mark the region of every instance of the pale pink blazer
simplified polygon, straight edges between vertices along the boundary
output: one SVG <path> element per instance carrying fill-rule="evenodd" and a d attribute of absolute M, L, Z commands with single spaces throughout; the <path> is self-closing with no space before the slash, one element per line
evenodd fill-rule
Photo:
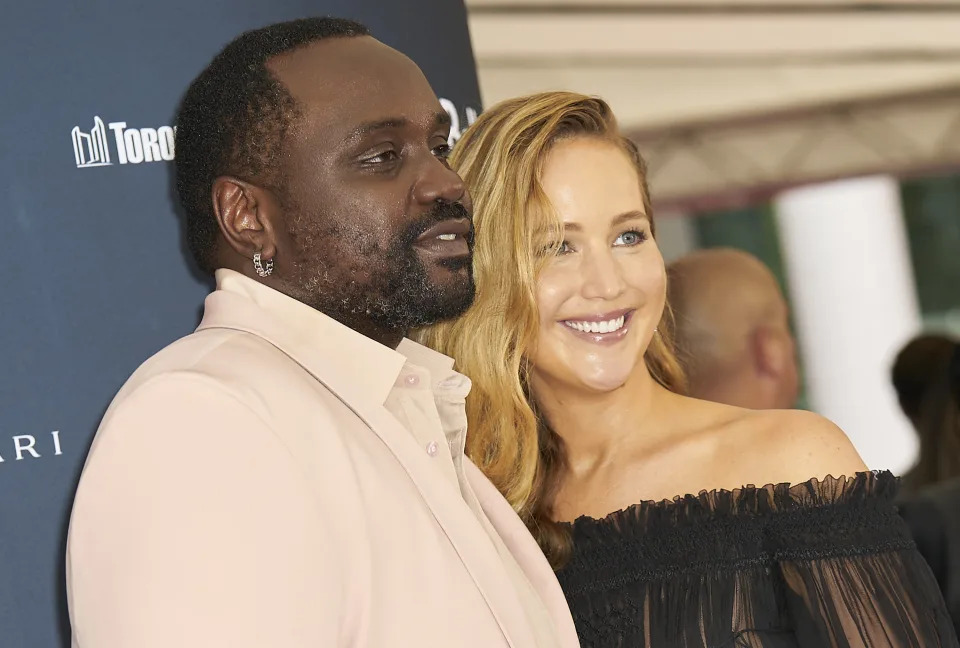
<path fill-rule="evenodd" d="M 107 411 L 88 458 L 74 504 L 67 548 L 68 599 L 75 648 L 156 648 L 495 647 L 530 648 L 538 645 L 502 560 L 475 516 L 409 433 L 382 407 L 385 395 L 403 360 L 390 348 L 379 358 L 370 357 L 368 340 L 331 320 L 322 327 L 297 309 L 307 307 L 233 273 L 219 271 L 219 288 L 209 296 L 199 330 L 161 351 L 132 376 Z M 571 616 L 551 568 L 514 511 L 472 463 L 466 473 L 482 508 L 544 602 L 561 648 L 579 646 Z M 383 373 L 370 362 L 401 363 Z M 310 329 L 296 323 L 300 314 Z"/>

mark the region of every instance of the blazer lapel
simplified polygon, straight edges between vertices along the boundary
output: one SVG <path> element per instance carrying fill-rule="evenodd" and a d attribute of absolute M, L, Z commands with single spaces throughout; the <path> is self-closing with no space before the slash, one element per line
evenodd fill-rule
<path fill-rule="evenodd" d="M 464 470 L 476 497 L 481 507 L 511 553 L 515 558 L 546 607 L 554 623 L 562 648 L 580 648 L 574 623 L 565 597 L 552 568 L 531 534 L 496 488 L 470 459 L 464 459 Z"/>
<path fill-rule="evenodd" d="M 519 601 L 517 593 L 504 568 L 500 556 L 481 525 L 459 494 L 442 476 L 425 453 L 402 426 L 382 405 L 371 401 L 362 384 L 338 370 L 338 363 L 329 361 L 338 353 L 332 349 L 324 350 L 325 342 L 320 338 L 312 348 L 304 348 L 284 342 L 281 323 L 270 321 L 271 315 L 241 295 L 216 291 L 207 298 L 204 317 L 199 329 L 222 328 L 245 332 L 261 338 L 289 357 L 333 393 L 369 427 L 392 453 L 417 488 L 440 527 L 448 538 L 493 614 L 508 644 L 514 648 L 528 648 L 537 644 Z"/>

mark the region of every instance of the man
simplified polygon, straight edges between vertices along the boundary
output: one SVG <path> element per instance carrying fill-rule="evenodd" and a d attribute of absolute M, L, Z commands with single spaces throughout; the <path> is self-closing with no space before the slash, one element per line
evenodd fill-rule
<path fill-rule="evenodd" d="M 789 326 L 787 304 L 772 273 L 755 257 L 735 249 L 709 249 L 696 252 L 677 260 L 668 267 L 669 300 L 675 315 L 678 351 L 689 380 L 689 394 L 694 397 L 751 409 L 784 409 L 794 407 L 799 384 L 794 341 Z"/>
<path fill-rule="evenodd" d="M 68 544 L 68 593 L 75 648 L 402 646 L 577 646 L 573 624 L 555 577 L 530 535 L 510 507 L 463 454 L 469 380 L 451 370 L 454 361 L 404 339 L 406 329 L 459 315 L 472 301 L 470 204 L 461 180 L 446 164 L 449 119 L 415 63 L 369 36 L 362 25 L 338 19 L 311 19 L 279 24 L 242 35 L 222 51 L 190 86 L 177 119 L 177 188 L 186 213 L 189 246 L 201 267 L 215 272 L 217 282 L 197 331 L 158 353 L 132 376 L 107 411 L 88 457 L 74 505 Z"/>

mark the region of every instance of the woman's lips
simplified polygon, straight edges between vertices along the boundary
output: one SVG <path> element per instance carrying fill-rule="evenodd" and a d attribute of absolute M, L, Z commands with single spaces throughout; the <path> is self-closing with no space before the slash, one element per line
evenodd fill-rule
<path fill-rule="evenodd" d="M 559 324 L 565 328 L 569 333 L 579 338 L 595 343 L 615 343 L 624 337 L 629 330 L 631 318 L 636 309 L 623 309 L 602 314 L 561 320 Z"/>

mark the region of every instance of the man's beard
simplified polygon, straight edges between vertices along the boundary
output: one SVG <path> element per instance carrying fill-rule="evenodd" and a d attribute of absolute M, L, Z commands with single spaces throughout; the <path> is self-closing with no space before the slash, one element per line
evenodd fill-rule
<path fill-rule="evenodd" d="M 433 281 L 414 245 L 420 235 L 436 223 L 452 219 L 469 219 L 470 215 L 460 203 L 437 203 L 432 210 L 393 235 L 391 244 L 385 248 L 379 241 L 388 236 L 360 232 L 353 232 L 339 226 L 328 227 L 322 232 L 303 231 L 301 219 L 294 235 L 299 247 L 297 298 L 345 325 L 364 333 L 369 331 L 405 333 L 411 329 L 454 318 L 464 313 L 474 301 L 475 289 L 472 273 L 473 230 L 466 238 L 471 253 L 467 256 L 430 261 L 445 268 L 445 280 Z"/>

